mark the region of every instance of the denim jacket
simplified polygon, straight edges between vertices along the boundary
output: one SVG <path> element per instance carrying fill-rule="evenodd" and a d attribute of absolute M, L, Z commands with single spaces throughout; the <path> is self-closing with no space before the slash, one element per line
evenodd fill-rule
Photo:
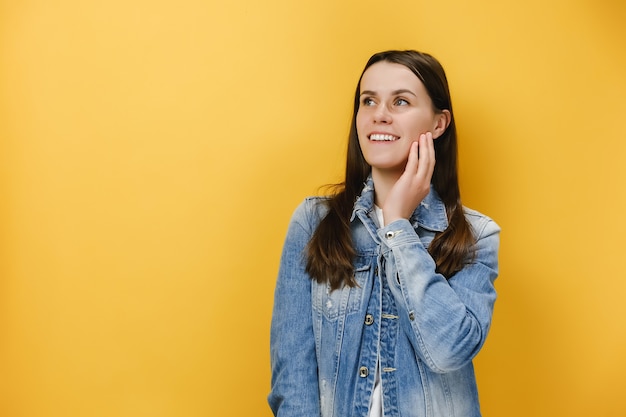
<path fill-rule="evenodd" d="M 499 227 L 490 218 L 466 208 L 465 215 L 476 237 L 476 254 L 472 261 L 448 280 L 435 271 L 435 262 L 426 250 L 435 234 L 446 229 L 448 225 L 445 206 L 433 189 L 408 220 L 401 219 L 379 228 L 375 215 L 373 182 L 370 177 L 355 205 L 351 220 L 353 243 L 357 253 L 354 262 L 355 276 L 358 286 L 331 291 L 328 284 L 318 284 L 305 273 L 306 258 L 305 248 L 327 208 L 320 198 L 307 198 L 295 211 L 287 232 L 276 285 L 270 344 L 272 380 L 268 401 L 274 414 L 281 417 L 338 417 L 367 416 L 378 365 L 382 385 L 384 416 L 421 417 L 479 417 L 480 411 L 472 360 L 482 347 L 489 331 L 496 294 L 493 284 L 498 272 Z"/>

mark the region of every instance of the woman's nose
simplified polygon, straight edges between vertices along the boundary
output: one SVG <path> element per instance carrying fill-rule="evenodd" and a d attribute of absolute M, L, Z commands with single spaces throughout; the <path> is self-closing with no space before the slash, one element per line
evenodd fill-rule
<path fill-rule="evenodd" d="M 376 109 L 374 113 L 374 122 L 379 123 L 390 123 L 391 121 L 391 115 L 389 111 L 389 110 L 385 104 L 380 104 Z"/>

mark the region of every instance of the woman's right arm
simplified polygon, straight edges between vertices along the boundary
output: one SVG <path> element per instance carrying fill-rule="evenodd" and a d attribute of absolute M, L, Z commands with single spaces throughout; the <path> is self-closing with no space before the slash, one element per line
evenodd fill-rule
<path fill-rule="evenodd" d="M 271 325 L 270 346 L 272 378 L 268 402 L 275 416 L 283 417 L 320 416 L 320 404 L 317 371 L 317 364 L 313 326 L 311 298 L 311 280 L 305 271 L 306 259 L 306 247 L 311 236 L 311 227 L 306 210 L 308 203 L 304 202 L 296 209 L 289 226 L 283 249 L 275 291 Z"/>

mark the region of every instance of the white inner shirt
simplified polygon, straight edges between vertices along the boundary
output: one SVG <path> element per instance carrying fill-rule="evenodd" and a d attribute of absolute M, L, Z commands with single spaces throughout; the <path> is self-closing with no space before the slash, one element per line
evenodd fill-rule
<path fill-rule="evenodd" d="M 381 386 L 380 369 L 380 365 L 379 360 L 377 360 L 374 389 L 373 389 L 368 417 L 382 417 L 383 415 L 382 393 Z M 375 205 L 375 213 L 379 223 L 379 227 L 384 227 L 384 222 L 383 213 L 382 209 Z"/>

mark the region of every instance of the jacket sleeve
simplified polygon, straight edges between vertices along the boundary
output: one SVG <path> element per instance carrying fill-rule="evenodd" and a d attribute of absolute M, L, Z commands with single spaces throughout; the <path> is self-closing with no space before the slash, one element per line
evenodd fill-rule
<path fill-rule="evenodd" d="M 305 249 L 311 235 L 311 231 L 307 217 L 306 202 L 299 206 L 292 217 L 284 244 L 275 291 L 270 336 L 271 369 L 272 373 L 271 390 L 267 400 L 275 416 L 283 417 L 320 416 L 320 403 L 317 373 L 317 364 L 313 326 L 311 298 L 311 281 L 305 270 Z"/>
<path fill-rule="evenodd" d="M 383 244 L 387 280 L 397 304 L 402 329 L 408 334 L 418 356 L 433 372 L 444 373 L 461 368 L 469 363 L 479 351 L 483 345 L 489 330 L 496 296 L 494 282 L 498 274 L 499 226 L 489 218 L 483 217 L 473 225 L 476 238 L 476 255 L 473 261 L 449 279 L 435 272 L 435 263 L 408 220 L 396 220 L 378 231 Z"/>

